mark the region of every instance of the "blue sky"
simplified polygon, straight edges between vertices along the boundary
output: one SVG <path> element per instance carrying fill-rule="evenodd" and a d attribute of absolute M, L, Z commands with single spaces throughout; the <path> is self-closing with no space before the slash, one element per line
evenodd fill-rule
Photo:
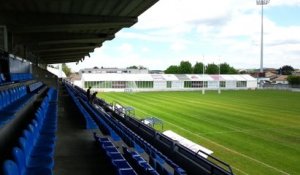
<path fill-rule="evenodd" d="M 138 23 L 131 27 L 124 29 L 117 33 L 115 39 L 105 42 L 101 48 L 95 49 L 90 58 L 86 57 L 85 60 L 77 65 L 73 64 L 68 64 L 73 70 L 77 71 L 82 68 L 92 67 L 96 66 L 101 67 L 126 67 L 132 65 L 142 65 L 152 69 L 165 69 L 170 65 L 177 65 L 182 60 L 189 60 L 193 65 L 196 61 L 207 63 L 215 63 L 226 62 L 237 68 L 259 68 L 260 60 L 260 7 L 256 5 L 255 0 L 172 0 L 161 0 L 139 17 Z M 265 7 L 264 20 L 264 67 L 273 67 L 277 68 L 286 64 L 291 65 L 295 68 L 300 68 L 300 0 L 273 0 Z"/>

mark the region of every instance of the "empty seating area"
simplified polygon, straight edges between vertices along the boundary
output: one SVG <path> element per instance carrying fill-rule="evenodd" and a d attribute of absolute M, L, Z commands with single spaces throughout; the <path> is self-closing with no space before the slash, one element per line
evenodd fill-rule
<path fill-rule="evenodd" d="M 50 88 L 47 93 L 38 109 L 36 111 L 33 117 L 27 127 L 23 130 L 22 135 L 18 138 L 16 146 L 12 148 L 11 159 L 5 161 L 3 167 L 4 175 L 21 175 L 25 174 L 32 175 L 47 175 L 52 174 L 52 169 L 54 165 L 53 157 L 55 144 L 55 136 L 57 121 L 57 101 L 54 101 L 57 95 L 57 91 L 52 88 Z"/>
<path fill-rule="evenodd" d="M 88 129 L 96 129 L 97 127 L 97 126 L 95 122 L 90 115 L 85 109 L 82 105 L 79 100 L 76 96 L 74 92 L 73 93 L 71 89 L 69 88 L 71 87 L 66 87 L 67 90 L 73 101 L 74 102 L 76 107 L 77 107 L 84 118 L 85 120 L 85 125 L 86 123 L 85 128 Z"/>
<path fill-rule="evenodd" d="M 29 84 L 28 86 L 23 84 L 15 83 L 16 84 L 11 84 L 8 86 L 1 86 L 0 91 L 0 116 L 1 114 L 0 121 L 0 128 L 5 124 L 15 117 L 17 113 L 23 109 L 26 105 L 34 100 L 36 95 L 43 86 L 43 82 L 36 82 L 38 83 Z M 33 85 L 34 86 L 34 90 L 29 88 Z"/>
<path fill-rule="evenodd" d="M 58 105 L 58 95 L 56 87 L 53 87 L 51 81 L 56 86 L 57 77 L 54 78 L 40 74 L 40 80 L 33 79 L 33 74 L 27 72 L 32 70 L 28 62 L 13 58 L 14 59 L 1 57 L 0 74 L 0 168 L 0 175 L 48 175 L 53 174 L 55 146 L 57 125 Z M 11 73 L 10 70 L 17 71 L 25 71 L 25 73 Z M 44 80 L 48 81 L 46 85 Z"/>
<path fill-rule="evenodd" d="M 38 90 L 39 89 L 45 85 L 41 82 L 39 81 L 34 83 L 33 83 L 28 86 L 29 92 L 33 92 Z"/>
<path fill-rule="evenodd" d="M 18 82 L 22 82 L 30 80 L 34 79 L 33 78 L 33 77 L 31 73 L 12 73 L 6 74 L 8 73 L 1 73 L 0 71 L 0 86 L 2 85 L 14 83 Z"/>
<path fill-rule="evenodd" d="M 142 156 L 135 151 L 131 151 L 127 148 L 123 146 L 122 148 L 123 148 L 124 155 L 128 161 L 129 161 L 139 174 L 155 175 L 159 175 L 159 173 L 154 169 L 153 168 Z"/>
<path fill-rule="evenodd" d="M 10 76 L 10 81 L 15 82 L 24 81 L 31 80 L 33 78 L 31 73 L 10 73 L 9 78 Z"/>
<path fill-rule="evenodd" d="M 107 137 L 103 137 L 103 138 L 97 136 L 95 132 L 94 134 L 94 137 L 96 142 L 103 153 L 106 155 L 107 161 L 109 161 L 116 174 L 121 175 L 137 175 L 133 168 L 131 166 L 128 162 L 118 150 L 115 146 Z"/>

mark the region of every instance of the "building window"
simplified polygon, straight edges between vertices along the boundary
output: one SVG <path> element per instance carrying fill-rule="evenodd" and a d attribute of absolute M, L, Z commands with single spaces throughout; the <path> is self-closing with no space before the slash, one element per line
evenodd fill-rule
<path fill-rule="evenodd" d="M 153 81 L 135 81 L 136 87 L 139 88 L 153 88 Z"/>
<path fill-rule="evenodd" d="M 192 81 L 192 85 L 191 83 L 192 88 L 198 88 L 203 87 L 203 82 L 201 81 Z"/>
<path fill-rule="evenodd" d="M 126 82 L 124 81 L 113 81 L 112 84 L 112 88 L 126 88 Z"/>
<path fill-rule="evenodd" d="M 172 81 L 167 81 L 167 88 L 172 88 Z"/>
<path fill-rule="evenodd" d="M 117 71 L 106 71 L 106 73 L 117 73 Z"/>
<path fill-rule="evenodd" d="M 204 81 L 184 81 L 184 88 L 198 88 L 207 87 L 208 86 L 208 82 L 206 81 L 202 82 Z"/>
<path fill-rule="evenodd" d="M 247 87 L 247 81 L 237 81 L 236 83 L 236 87 Z"/>
<path fill-rule="evenodd" d="M 184 81 L 184 88 L 190 88 L 192 83 L 190 82 L 192 81 Z"/>
<path fill-rule="evenodd" d="M 225 88 L 226 86 L 226 81 L 220 81 L 220 87 Z"/>

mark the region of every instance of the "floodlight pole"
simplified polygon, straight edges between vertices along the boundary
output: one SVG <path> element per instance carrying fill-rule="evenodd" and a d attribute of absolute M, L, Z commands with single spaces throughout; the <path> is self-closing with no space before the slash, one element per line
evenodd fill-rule
<path fill-rule="evenodd" d="M 261 43 L 260 58 L 260 73 L 263 73 L 263 31 L 264 33 L 263 26 L 263 6 L 268 4 L 271 1 L 269 0 L 256 0 L 256 4 L 259 5 L 261 5 Z"/>

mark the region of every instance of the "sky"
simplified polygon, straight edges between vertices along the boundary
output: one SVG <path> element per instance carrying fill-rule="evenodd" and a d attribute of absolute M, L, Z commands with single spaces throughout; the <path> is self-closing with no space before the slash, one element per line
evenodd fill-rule
<path fill-rule="evenodd" d="M 193 64 L 197 62 L 212 63 L 221 63 L 225 62 L 239 69 L 260 67 L 261 6 L 256 5 L 256 0 L 161 0 L 137 18 L 138 22 L 130 28 L 125 28 L 118 32 L 113 40 L 104 42 L 102 47 L 95 49 L 93 53 L 82 62 L 77 65 L 74 63 L 67 64 L 75 71 L 83 68 L 100 67 L 115 67 L 124 68 L 133 65 L 141 65 L 153 70 L 164 70 L 171 65 L 178 65 L 182 60 L 189 61 Z M 268 67 L 278 68 L 284 65 L 290 65 L 296 68 L 300 68 L 300 0 L 271 0 L 269 4 L 264 7 L 264 67 Z"/>

